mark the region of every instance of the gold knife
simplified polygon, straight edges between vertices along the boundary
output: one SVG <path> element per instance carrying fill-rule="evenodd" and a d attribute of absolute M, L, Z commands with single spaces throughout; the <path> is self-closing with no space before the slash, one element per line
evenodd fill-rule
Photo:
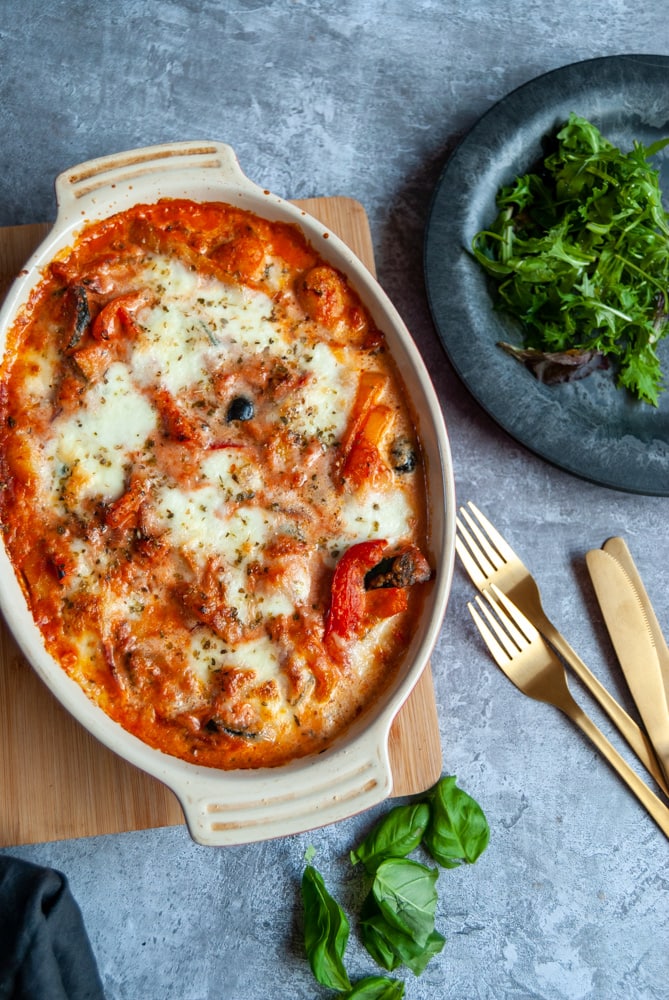
<path fill-rule="evenodd" d="M 665 777 L 669 782 L 669 712 L 660 662 L 650 626 L 640 597 L 632 581 L 625 570 L 612 554 L 602 549 L 588 551 L 586 562 L 607 628 L 630 690 L 641 716 Z"/>
<path fill-rule="evenodd" d="M 612 537 L 603 544 L 602 548 L 614 556 L 626 572 L 635 588 L 642 603 L 651 631 L 660 662 L 664 682 L 665 694 L 669 701 L 669 646 L 668 646 L 641 578 L 629 549 L 624 539 L 619 537 Z"/>

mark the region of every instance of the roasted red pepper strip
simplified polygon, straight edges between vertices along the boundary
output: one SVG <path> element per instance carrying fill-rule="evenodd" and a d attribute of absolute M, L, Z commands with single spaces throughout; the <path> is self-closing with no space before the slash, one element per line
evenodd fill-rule
<path fill-rule="evenodd" d="M 341 443 L 341 463 L 345 463 L 348 455 L 370 412 L 377 404 L 387 384 L 387 377 L 378 371 L 364 371 L 360 378 L 355 400 L 347 428 Z"/>
<path fill-rule="evenodd" d="M 371 625 L 406 611 L 408 606 L 408 595 L 406 587 L 387 587 L 366 591 L 365 598 L 365 618 Z"/>
<path fill-rule="evenodd" d="M 353 638 L 357 635 L 366 610 L 366 593 L 364 583 L 366 573 L 380 561 L 387 546 L 386 540 L 373 540 L 355 544 L 344 553 L 336 566 L 332 583 L 331 600 L 325 623 L 324 641 L 331 651 L 336 650 L 336 642 L 332 645 L 332 641 L 335 636 L 345 640 Z"/>
<path fill-rule="evenodd" d="M 369 412 L 350 447 L 342 471 L 342 478 L 349 487 L 354 490 L 359 489 L 364 484 L 376 484 L 381 482 L 391 474 L 381 456 L 380 447 L 387 429 L 392 422 L 394 411 L 388 406 L 375 406 Z"/>

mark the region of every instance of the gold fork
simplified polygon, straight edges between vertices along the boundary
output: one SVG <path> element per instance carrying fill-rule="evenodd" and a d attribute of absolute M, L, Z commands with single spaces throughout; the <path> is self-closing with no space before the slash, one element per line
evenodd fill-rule
<path fill-rule="evenodd" d="M 653 748 L 646 734 L 591 672 L 546 615 L 536 581 L 516 553 L 476 506 L 469 500 L 467 508 L 460 507 L 461 519 L 456 518 L 456 550 L 474 585 L 483 593 L 492 584 L 496 585 L 532 623 L 539 632 L 562 657 L 605 712 L 665 794 L 669 795 L 669 786 L 659 765 Z"/>
<path fill-rule="evenodd" d="M 469 610 L 494 659 L 513 684 L 529 697 L 553 705 L 567 715 L 590 740 L 634 793 L 663 832 L 669 838 L 669 810 L 631 768 L 576 702 L 569 691 L 565 669 L 555 653 L 548 645 L 529 621 L 494 584 L 485 594 L 487 604 L 478 596 L 476 602 L 481 613 L 469 602 Z"/>

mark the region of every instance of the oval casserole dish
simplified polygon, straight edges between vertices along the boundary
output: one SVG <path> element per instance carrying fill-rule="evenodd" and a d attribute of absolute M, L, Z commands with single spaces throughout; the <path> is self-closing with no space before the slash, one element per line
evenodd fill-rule
<path fill-rule="evenodd" d="M 197 843 L 216 846 L 244 843 L 292 834 L 334 822 L 377 804 L 393 791 L 388 749 L 389 728 L 427 665 L 442 624 L 451 584 L 454 549 L 454 482 L 449 445 L 440 405 L 418 350 L 396 310 L 368 270 L 337 236 L 297 207 L 255 185 L 242 173 L 231 147 L 218 142 L 181 142 L 135 150 L 90 161 L 62 173 L 56 180 L 58 215 L 52 230 L 32 256 L 10 290 L 0 313 L 0 349 L 4 355 L 7 331 L 42 275 L 42 269 L 65 247 L 72 245 L 81 226 L 140 204 L 170 198 L 225 202 L 269 219 L 297 224 L 318 253 L 346 275 L 385 338 L 412 402 L 424 459 L 429 509 L 429 559 L 437 571 L 414 635 L 393 683 L 362 718 L 324 752 L 270 769 L 221 771 L 188 763 L 149 747 L 108 717 L 46 651 L 4 547 L 0 545 L 0 610 L 26 658 L 65 709 L 108 748 L 171 788 L 182 806 L 190 834 Z"/>

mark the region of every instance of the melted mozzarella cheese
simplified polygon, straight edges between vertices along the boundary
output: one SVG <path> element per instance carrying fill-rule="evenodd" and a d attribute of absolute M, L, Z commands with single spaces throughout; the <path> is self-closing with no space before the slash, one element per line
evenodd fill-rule
<path fill-rule="evenodd" d="M 154 509 L 155 520 L 159 531 L 165 534 L 173 546 L 191 554 L 199 564 L 204 565 L 209 557 L 216 552 L 231 552 L 231 540 L 225 538 L 226 530 L 223 518 L 223 496 L 213 484 L 192 490 L 187 490 L 177 486 L 163 485 L 157 490 Z"/>
<path fill-rule="evenodd" d="M 225 499 L 229 501 L 243 491 L 250 492 L 261 489 L 263 484 L 263 480 L 260 469 L 253 464 L 242 449 L 224 448 L 212 452 L 205 457 L 201 463 L 200 468 L 202 478 L 220 489 Z"/>
<path fill-rule="evenodd" d="M 125 365 L 116 362 L 109 369 L 103 379 L 88 389 L 79 408 L 74 413 L 54 420 L 46 459 L 52 463 L 54 483 L 57 492 L 67 489 L 69 498 L 81 501 L 91 496 L 113 501 L 123 492 L 128 462 L 132 453 L 141 448 L 156 426 L 156 413 L 144 395 L 135 388 Z"/>
<path fill-rule="evenodd" d="M 223 283 L 213 278 L 205 280 L 176 260 L 161 257 L 154 259 L 142 269 L 142 281 L 159 295 L 159 305 L 143 309 L 138 317 L 142 329 L 133 354 L 133 373 L 138 382 L 145 385 L 160 384 L 175 396 L 207 378 L 213 361 L 220 355 L 235 349 L 259 351 L 277 344 L 277 327 L 271 320 L 272 301 L 263 293 Z"/>
<path fill-rule="evenodd" d="M 194 674 L 204 683 L 209 683 L 217 671 L 223 668 L 230 668 L 252 672 L 254 679 L 254 683 L 258 685 L 273 681 L 277 686 L 277 692 L 282 693 L 285 688 L 285 682 L 282 677 L 277 652 L 271 640 L 266 636 L 250 641 L 235 649 L 220 640 L 212 630 L 207 630 L 194 635 L 187 653 Z"/>
<path fill-rule="evenodd" d="M 341 554 L 360 541 L 385 538 L 390 546 L 417 538 L 422 493 L 390 470 L 381 484 L 342 482 L 340 444 L 351 430 L 360 372 L 378 365 L 392 407 L 402 414 L 401 388 L 383 355 L 370 353 L 360 338 L 360 311 L 351 309 L 352 325 L 332 335 L 305 311 L 295 290 L 311 255 L 272 258 L 268 239 L 263 290 L 214 276 L 216 253 L 193 266 L 192 245 L 186 245 L 182 264 L 175 236 L 175 255 L 134 256 L 117 290 L 110 285 L 103 297 L 139 292 L 133 300 L 149 303 L 121 315 L 104 350 L 96 352 L 94 322 L 69 361 L 47 322 L 23 355 L 24 447 L 34 461 L 39 505 L 50 515 L 49 590 L 66 639 L 79 648 L 81 685 L 104 688 L 109 701 L 124 700 L 145 719 L 149 741 L 162 747 L 164 719 L 183 727 L 172 745 L 196 759 L 230 717 L 230 735 L 254 731 L 248 720 L 260 720 L 263 735 L 290 729 L 297 753 L 310 752 L 350 719 L 386 682 L 400 652 L 392 625 L 371 621 L 347 646 L 345 672 L 325 640 L 331 571 Z M 250 399 L 250 419 L 227 419 L 235 395 Z M 258 760 L 280 760 L 292 750 L 258 746 Z M 28 410 L 40 412 L 42 435 L 33 435 Z M 233 766 L 214 748 L 207 760 L 217 766 Z M 93 347 L 87 364 L 76 365 L 76 351 Z M 238 752 L 246 762 L 256 761 L 256 749 Z M 115 358 L 103 374 L 95 367 Z"/>
<path fill-rule="evenodd" d="M 368 488 L 346 496 L 339 510 L 340 518 L 343 531 L 336 547 L 342 547 L 357 542 L 383 537 L 391 545 L 406 537 L 410 533 L 412 518 L 412 509 L 404 493 L 398 490 L 391 492 L 381 492 Z"/>
<path fill-rule="evenodd" d="M 24 379 L 26 398 L 29 403 L 38 404 L 42 402 L 46 393 L 49 389 L 53 373 L 52 364 L 52 358 L 33 350 L 25 351 L 22 357 L 22 366 L 25 372 Z"/>
<path fill-rule="evenodd" d="M 293 432 L 306 438 L 317 437 L 330 445 L 344 434 L 348 418 L 348 404 L 355 391 L 355 374 L 345 363 L 339 362 L 329 345 L 319 343 L 306 350 L 302 366 L 308 377 L 298 397 L 292 399 L 290 405 L 282 408 L 281 417 L 287 421 Z"/>

